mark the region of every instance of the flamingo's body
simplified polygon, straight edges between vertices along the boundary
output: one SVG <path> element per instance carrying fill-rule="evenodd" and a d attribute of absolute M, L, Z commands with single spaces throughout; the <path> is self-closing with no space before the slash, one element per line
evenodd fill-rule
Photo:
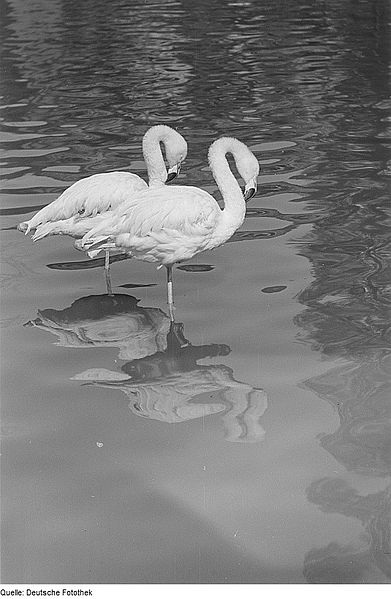
<path fill-rule="evenodd" d="M 114 211 L 110 214 L 106 214 L 96 228 L 90 230 L 82 241 L 84 247 L 92 247 L 89 251 L 91 257 L 108 246 L 127 253 L 133 257 L 148 262 L 154 262 L 167 266 L 191 258 L 196 254 L 223 244 L 243 221 L 245 213 L 244 201 L 236 222 L 230 223 L 229 215 L 221 211 L 215 199 L 204 190 L 194 187 L 182 185 L 143 192 L 139 195 L 135 204 Z"/>
<path fill-rule="evenodd" d="M 143 191 L 148 189 L 147 183 L 137 175 L 132 173 L 119 171 L 97 174 L 77 181 L 67 189 L 55 200 L 35 214 L 30 220 L 20 223 L 18 228 L 26 234 L 35 229 L 34 241 L 51 234 L 65 234 L 77 238 L 82 236 L 86 233 L 79 233 L 79 223 L 83 220 L 84 224 L 80 226 L 81 230 L 85 227 L 87 232 L 94 226 L 93 221 L 87 220 L 100 214 L 113 210 L 126 201 L 130 201 Z M 177 173 L 180 165 L 187 153 L 187 144 L 183 137 L 170 127 L 163 125 L 157 125 L 149 129 L 143 137 L 143 154 L 147 167 L 150 188 L 163 186 L 167 180 L 172 180 Z M 159 142 L 165 145 L 169 170 L 168 175 L 164 162 Z M 64 231 L 61 230 L 60 221 L 64 223 Z M 76 227 L 74 234 L 72 227 L 73 223 Z"/>
<path fill-rule="evenodd" d="M 149 189 L 146 182 L 136 174 L 119 171 L 97 174 L 77 181 L 62 193 L 58 198 L 42 209 L 29 220 L 19 224 L 18 229 L 26 234 L 35 229 L 32 239 L 36 241 L 50 235 L 67 235 L 77 239 L 81 238 L 93 228 L 101 224 L 103 216 L 123 204 L 131 204 L 144 191 Z M 180 165 L 187 153 L 187 144 L 183 137 L 173 129 L 164 125 L 157 125 L 148 130 L 143 139 L 143 154 L 147 167 L 150 188 L 158 188 L 174 178 L 179 171 Z M 169 168 L 168 174 L 160 147 L 160 141 L 165 145 L 167 161 Z M 109 251 L 106 251 L 106 281 L 109 282 L 108 270 L 109 266 Z"/>
<path fill-rule="evenodd" d="M 227 241 L 244 220 L 246 207 L 245 201 L 255 193 L 259 164 L 255 157 L 245 144 L 233 138 L 221 138 L 212 144 L 209 151 L 209 162 L 215 179 L 224 199 L 224 207 L 222 211 L 213 196 L 201 189 L 188 186 L 162 187 L 141 192 L 136 202 L 128 206 L 123 205 L 105 216 L 100 224 L 89 231 L 81 241 L 81 245 L 92 256 L 103 249 L 116 249 L 138 259 L 166 266 L 168 273 L 168 302 L 172 313 L 172 267 L 174 263 L 192 258 L 196 254 L 217 247 Z M 231 171 L 226 157 L 227 152 L 233 154 L 238 170 L 246 183 L 245 196 Z"/>

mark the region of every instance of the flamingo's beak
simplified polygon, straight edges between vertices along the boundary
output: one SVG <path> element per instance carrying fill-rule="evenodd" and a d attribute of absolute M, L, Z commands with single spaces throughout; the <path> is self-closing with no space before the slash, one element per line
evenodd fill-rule
<path fill-rule="evenodd" d="M 168 172 L 166 180 L 166 183 L 168 183 L 175 179 L 178 175 L 180 171 L 181 167 L 181 163 L 179 161 L 178 163 L 169 169 Z"/>
<path fill-rule="evenodd" d="M 257 180 L 255 177 L 249 181 L 245 186 L 243 194 L 244 194 L 244 199 L 246 202 L 250 200 L 255 194 L 257 190 Z"/>

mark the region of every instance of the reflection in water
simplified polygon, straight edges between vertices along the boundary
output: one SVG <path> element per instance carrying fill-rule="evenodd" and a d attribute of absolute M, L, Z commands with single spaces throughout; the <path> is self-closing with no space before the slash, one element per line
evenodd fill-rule
<path fill-rule="evenodd" d="M 159 308 L 143 308 L 136 306 L 139 300 L 126 294 L 117 294 L 113 296 L 99 295 L 84 297 L 74 301 L 70 307 L 62 310 L 49 309 L 39 310 L 37 318 L 25 324 L 49 331 L 58 337 L 57 344 L 66 347 L 82 348 L 87 347 L 118 347 L 120 351 L 118 355 L 120 359 L 128 360 L 145 357 L 166 348 L 167 340 L 170 324 L 168 317 Z"/>
<path fill-rule="evenodd" d="M 139 308 L 137 299 L 124 293 L 112 296 L 102 295 L 85 297 L 77 300 L 68 308 L 61 310 L 46 309 L 38 311 L 38 318 L 25 324 L 51 332 L 58 337 L 58 344 L 65 347 L 119 347 L 119 359 L 130 360 L 121 367 L 121 372 L 102 368 L 93 368 L 74 376 L 74 380 L 86 380 L 91 384 L 123 391 L 130 400 L 130 408 L 136 415 L 168 423 L 178 423 L 218 413 L 222 414 L 226 440 L 247 443 L 263 440 L 264 432 L 259 420 L 267 408 L 267 397 L 263 390 L 235 380 L 232 369 L 224 365 L 199 365 L 198 360 L 227 355 L 231 349 L 225 344 L 214 344 L 194 346 L 185 338 L 183 323 L 171 323 L 169 318 L 160 308 Z"/>
<path fill-rule="evenodd" d="M 334 406 L 340 417 L 340 426 L 336 431 L 321 438 L 321 445 L 348 469 L 371 476 L 385 477 L 391 474 L 391 414 L 390 391 L 390 355 L 383 351 L 369 350 L 364 347 L 362 356 L 358 357 L 355 364 L 350 363 L 339 368 L 335 368 L 324 374 L 305 382 L 305 386 L 311 389 Z"/>
<path fill-rule="evenodd" d="M 385 256 L 386 232 L 380 225 L 373 234 L 362 235 L 382 214 L 380 202 L 375 211 L 363 211 L 359 217 L 349 223 L 349 232 L 341 227 L 330 232 L 317 231 L 318 240 L 308 245 L 317 276 L 311 286 L 300 294 L 300 300 L 309 307 L 297 317 L 296 322 L 307 331 L 314 348 L 320 349 L 325 356 L 342 357 L 345 364 L 302 383 L 331 404 L 340 416 L 340 427 L 332 433 L 322 436 L 321 445 L 348 470 L 374 477 L 388 478 L 391 473 L 391 441 L 390 364 L 388 278 Z M 379 581 L 378 569 L 391 580 L 391 566 L 389 558 L 391 551 L 390 510 L 391 485 L 377 494 L 362 496 L 340 479 L 327 479 L 312 483 L 308 491 L 308 497 L 325 511 L 338 513 L 357 518 L 363 523 L 366 533 L 357 546 L 341 546 L 335 543 L 323 548 L 310 551 L 305 558 L 305 575 L 310 582 L 337 582 Z M 343 567 L 345 563 L 351 564 L 347 569 Z M 360 242 L 354 239 L 360 234 Z"/>
<path fill-rule="evenodd" d="M 333 457 L 349 471 L 373 477 L 388 478 L 391 473 L 391 440 L 390 367 L 389 288 L 386 256 L 387 234 L 380 221 L 387 201 L 384 196 L 377 199 L 377 205 L 364 209 L 353 215 L 345 225 L 333 225 L 327 230 L 315 228 L 307 245 L 302 247 L 302 252 L 312 261 L 315 277 L 313 283 L 299 295 L 299 300 L 307 306 L 306 310 L 296 317 L 296 323 L 306 330 L 308 339 L 314 348 L 321 351 L 324 356 L 343 359 L 344 364 L 303 382 L 303 386 L 311 390 L 334 407 L 340 418 L 340 425 L 336 431 L 322 436 L 320 443 Z M 306 555 L 304 573 L 309 582 L 377 582 L 391 579 L 390 486 L 378 493 L 364 496 L 341 480 L 332 478 L 313 482 L 308 489 L 308 498 L 324 511 L 342 514 L 361 520 L 365 530 L 357 544 L 343 546 L 333 542 L 325 548 L 311 550 Z"/>
<path fill-rule="evenodd" d="M 308 380 L 303 384 L 334 406 L 340 417 L 340 426 L 335 432 L 322 436 L 321 445 L 348 469 L 365 475 L 389 478 L 391 471 L 391 417 L 390 390 L 390 353 L 384 350 L 374 350 L 363 345 L 355 357 L 355 362 L 333 369 L 322 375 Z M 313 482 L 307 491 L 309 500 L 326 512 L 337 513 L 359 519 L 363 524 L 365 532 L 353 546 L 343 546 L 333 543 L 324 548 L 311 550 L 306 556 L 304 573 L 309 582 L 379 582 L 379 569 L 387 580 L 391 580 L 391 485 L 381 492 L 363 496 L 341 479 L 328 478 Z M 334 335 L 339 336 L 335 327 Z"/>
<path fill-rule="evenodd" d="M 304 574 L 309 582 L 324 583 L 339 581 L 348 583 L 372 581 L 387 582 L 391 577 L 391 485 L 381 492 L 362 496 L 344 481 L 340 479 L 326 478 L 311 484 L 308 490 L 308 499 L 317 505 L 325 512 L 337 513 L 356 518 L 363 524 L 365 532 L 357 542 L 347 545 L 332 543 L 321 549 L 312 550 L 306 555 Z"/>

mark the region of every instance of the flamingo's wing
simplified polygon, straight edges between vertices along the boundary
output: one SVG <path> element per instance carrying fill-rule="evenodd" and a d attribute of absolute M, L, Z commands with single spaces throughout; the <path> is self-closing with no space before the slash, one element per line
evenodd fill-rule
<path fill-rule="evenodd" d="M 148 188 L 147 184 L 137 175 L 124 172 L 112 172 L 99 174 L 77 181 L 62 193 L 58 198 L 42 209 L 31 219 L 20 224 L 19 229 L 26 233 L 45 223 L 68 219 L 76 215 L 91 216 L 116 208 L 124 201 Z"/>
<path fill-rule="evenodd" d="M 144 260 L 166 264 L 190 258 L 195 254 L 207 248 L 221 214 L 221 210 L 213 197 L 199 188 L 184 186 L 176 186 L 171 188 L 160 188 L 142 193 L 124 206 L 120 206 L 116 211 L 105 214 L 101 225 L 92 229 L 82 240 L 81 245 L 92 258 L 103 249 L 115 249 L 129 253 Z"/>
<path fill-rule="evenodd" d="M 139 196 L 138 200 L 124 210 L 120 207 L 116 210 L 117 218 L 116 234 L 127 233 L 133 236 L 142 237 L 150 234 L 159 233 L 164 230 L 173 230 L 190 235 L 193 228 L 209 230 L 214 227 L 221 211 L 213 197 L 202 189 L 188 186 L 177 186 L 170 188 L 161 188 L 149 191 Z"/>
<path fill-rule="evenodd" d="M 58 220 L 53 222 L 49 221 L 37 226 L 35 232 L 32 236 L 32 240 L 35 242 L 47 236 L 56 235 L 67 235 L 77 239 L 81 238 L 89 232 L 93 228 L 102 224 L 105 220 L 107 213 L 99 213 L 95 215 L 83 216 L 78 214 L 67 219 Z"/>

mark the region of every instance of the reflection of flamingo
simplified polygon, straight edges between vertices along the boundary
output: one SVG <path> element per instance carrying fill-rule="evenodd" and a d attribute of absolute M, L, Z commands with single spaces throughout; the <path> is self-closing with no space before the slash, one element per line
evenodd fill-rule
<path fill-rule="evenodd" d="M 119 358 L 126 360 L 144 357 L 166 349 L 170 322 L 166 314 L 158 308 L 144 308 L 137 306 L 138 300 L 132 296 L 125 294 L 116 294 L 112 296 L 99 295 L 80 298 L 74 301 L 71 306 L 62 310 L 48 309 L 38 310 L 38 317 L 25 324 L 53 333 L 58 339 L 57 344 L 64 347 L 82 348 L 107 347 L 119 347 Z"/>
<path fill-rule="evenodd" d="M 224 365 L 199 365 L 198 361 L 207 358 L 227 355 L 230 351 L 229 346 L 223 344 L 193 345 L 185 338 L 182 323 L 170 322 L 170 318 L 160 309 L 152 307 L 140 307 L 136 298 L 126 294 L 85 296 L 74 301 L 71 306 L 62 310 L 48 309 L 38 310 L 38 317 L 25 324 L 53 333 L 58 339 L 58 346 L 77 348 L 119 347 L 118 357 L 126 361 L 120 370 L 115 371 L 104 368 L 92 368 L 72 378 L 96 385 L 121 389 L 130 399 L 130 408 L 136 415 L 169 423 L 182 422 L 215 413 L 223 413 L 226 440 L 246 443 L 260 441 L 264 436 L 264 431 L 260 423 L 260 419 L 267 407 L 267 398 L 264 391 L 234 379 L 232 370 Z"/>
<path fill-rule="evenodd" d="M 136 204 L 129 206 L 121 206 L 110 214 L 104 216 L 100 225 L 90 230 L 81 241 L 81 246 L 89 251 L 91 258 L 103 249 L 120 250 L 136 258 L 149 262 L 154 262 L 167 267 L 167 294 L 171 320 L 174 320 L 173 311 L 172 267 L 176 262 L 189 259 L 203 251 L 213 249 L 228 240 L 244 220 L 247 200 L 255 194 L 257 184 L 256 180 L 259 170 L 258 161 L 246 145 L 236 139 L 225 137 L 214 141 L 209 150 L 209 161 L 214 177 L 223 196 L 225 205 L 223 211 L 210 194 L 199 188 L 187 186 L 153 189 L 141 193 Z M 231 171 L 226 156 L 229 152 L 233 155 L 238 170 L 245 182 L 245 190 L 244 195 Z"/>
<path fill-rule="evenodd" d="M 108 388 L 117 388 L 124 392 L 130 400 L 130 408 L 136 415 L 168 423 L 176 423 L 224 412 L 225 439 L 235 442 L 257 442 L 263 439 L 264 431 L 259 421 L 267 407 L 267 397 L 264 391 L 235 380 L 231 369 L 223 365 L 199 365 L 196 361 L 209 357 L 229 354 L 230 348 L 226 345 L 213 344 L 201 346 L 192 346 L 184 336 L 182 323 L 172 323 L 167 339 L 167 348 L 152 355 L 126 363 L 122 367 L 121 372 L 104 369 L 90 369 L 77 375 L 72 379 L 89 381 L 89 383 Z"/>
<path fill-rule="evenodd" d="M 36 241 L 50 235 L 68 235 L 77 239 L 82 237 L 92 228 L 100 224 L 104 216 L 124 202 L 131 205 L 140 192 L 148 189 L 147 183 L 137 175 L 131 172 L 118 172 L 100 173 L 77 181 L 62 193 L 58 198 L 42 209 L 29 220 L 19 224 L 18 228 L 26 234 L 31 230 L 36 229 L 32 239 Z M 166 181 L 170 181 L 178 174 L 180 166 L 187 153 L 187 144 L 183 137 L 170 127 L 163 125 L 158 125 L 149 129 L 143 139 L 143 155 L 147 166 L 150 188 L 163 186 Z M 112 294 L 109 273 L 109 248 L 105 253 L 105 270 L 108 293 Z M 168 175 L 165 165 L 159 143 L 164 143 L 169 170 Z"/>

